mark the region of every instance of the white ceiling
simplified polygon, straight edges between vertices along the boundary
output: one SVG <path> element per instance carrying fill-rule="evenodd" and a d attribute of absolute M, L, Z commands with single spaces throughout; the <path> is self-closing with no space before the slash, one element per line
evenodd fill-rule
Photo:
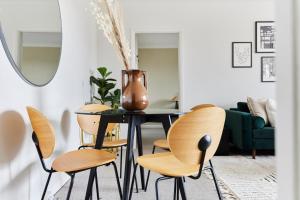
<path fill-rule="evenodd" d="M 179 42 L 179 34 L 177 33 L 138 33 L 136 34 L 137 40 L 137 44 L 138 48 L 178 48 Z"/>

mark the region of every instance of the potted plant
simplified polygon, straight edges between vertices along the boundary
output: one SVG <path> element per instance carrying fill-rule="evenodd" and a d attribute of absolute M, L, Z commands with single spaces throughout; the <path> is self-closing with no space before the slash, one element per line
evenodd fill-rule
<path fill-rule="evenodd" d="M 93 84 L 97 86 L 97 88 L 98 96 L 93 96 L 94 99 L 98 100 L 102 104 L 108 104 L 108 102 L 113 109 L 118 109 L 120 105 L 121 90 L 119 89 L 115 89 L 116 85 L 116 79 L 110 78 L 111 72 L 105 67 L 100 67 L 96 70 L 100 73 L 100 77 L 90 76 L 90 82 L 91 86 Z"/>

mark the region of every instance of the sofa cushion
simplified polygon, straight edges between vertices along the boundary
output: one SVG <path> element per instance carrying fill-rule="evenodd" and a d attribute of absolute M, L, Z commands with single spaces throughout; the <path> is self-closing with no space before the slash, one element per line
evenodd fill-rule
<path fill-rule="evenodd" d="M 275 129 L 272 127 L 265 127 L 262 129 L 257 129 L 253 130 L 253 137 L 256 139 L 274 139 L 275 133 Z"/>
<path fill-rule="evenodd" d="M 250 113 L 250 111 L 246 102 L 238 102 L 237 105 L 238 110 L 243 112 L 247 112 Z"/>
<path fill-rule="evenodd" d="M 276 119 L 275 121 L 276 115 L 276 104 L 275 100 L 271 99 L 268 99 L 267 103 L 266 104 L 266 111 L 268 116 L 268 120 L 269 120 L 271 126 L 274 127 L 275 127 L 275 125 Z"/>
<path fill-rule="evenodd" d="M 265 123 L 264 119 L 260 117 L 256 116 L 254 116 L 252 117 L 253 123 L 253 128 L 256 129 L 260 129 L 264 128 L 266 124 Z"/>
<path fill-rule="evenodd" d="M 266 111 L 266 105 L 267 99 L 260 99 L 256 100 L 250 97 L 247 97 L 247 101 L 250 112 L 252 115 L 262 117 L 264 119 L 266 124 L 268 123 L 268 119 Z"/>

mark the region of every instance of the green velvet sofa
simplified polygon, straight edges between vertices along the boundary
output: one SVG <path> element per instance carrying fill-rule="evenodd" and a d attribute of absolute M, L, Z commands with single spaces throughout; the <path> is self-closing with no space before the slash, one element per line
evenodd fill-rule
<path fill-rule="evenodd" d="M 225 127 L 230 129 L 232 144 L 239 149 L 247 151 L 248 150 L 252 150 L 252 156 L 254 160 L 256 155 L 256 150 L 274 150 L 275 134 L 275 129 L 269 125 L 264 123 L 266 122 L 260 117 L 255 116 L 251 115 L 246 102 L 237 102 L 237 108 L 231 108 L 230 110 L 226 110 L 226 118 Z"/>

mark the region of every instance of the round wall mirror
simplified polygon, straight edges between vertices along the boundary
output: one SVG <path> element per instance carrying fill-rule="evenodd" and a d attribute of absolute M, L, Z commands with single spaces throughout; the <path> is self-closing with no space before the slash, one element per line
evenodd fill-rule
<path fill-rule="evenodd" d="M 58 68 L 60 59 L 62 42 L 61 20 L 60 9 L 58 0 L 0 0 L 0 38 L 7 56 L 15 70 L 26 82 L 35 86 L 43 86 L 49 83 L 55 75 Z"/>

